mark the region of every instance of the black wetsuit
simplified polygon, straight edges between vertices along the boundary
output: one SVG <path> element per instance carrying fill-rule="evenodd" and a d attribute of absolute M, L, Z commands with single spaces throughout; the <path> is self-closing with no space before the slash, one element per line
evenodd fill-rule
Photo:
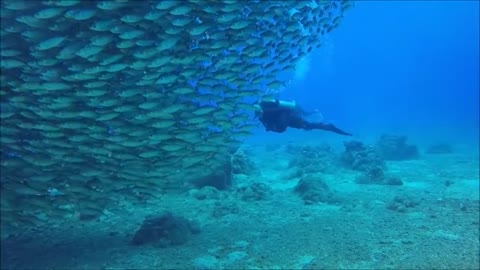
<path fill-rule="evenodd" d="M 271 131 L 281 133 L 285 131 L 289 127 L 307 130 L 317 129 L 329 131 L 343 135 L 352 136 L 348 133 L 339 129 L 332 124 L 327 124 L 319 122 L 310 122 L 304 119 L 307 113 L 297 106 L 290 108 L 281 107 L 278 100 L 273 101 L 261 101 L 259 104 L 263 112 L 259 114 L 259 119 L 265 127 L 267 131 Z"/>

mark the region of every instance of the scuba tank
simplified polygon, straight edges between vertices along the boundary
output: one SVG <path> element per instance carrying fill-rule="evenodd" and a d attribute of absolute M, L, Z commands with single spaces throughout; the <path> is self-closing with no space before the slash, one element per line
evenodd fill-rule
<path fill-rule="evenodd" d="M 287 101 L 275 99 L 265 99 L 261 101 L 267 103 L 275 104 L 279 107 L 277 108 L 284 108 L 293 109 L 297 106 L 296 105 L 295 101 Z"/>
<path fill-rule="evenodd" d="M 295 101 L 289 101 L 279 100 L 278 103 L 279 107 L 284 108 L 294 109 L 296 106 L 296 105 Z"/>
<path fill-rule="evenodd" d="M 288 110 L 293 110 L 297 109 L 297 107 L 295 101 L 287 101 L 275 99 L 264 99 L 259 102 L 261 109 L 266 110 L 272 111 L 279 110 L 287 109 Z"/>

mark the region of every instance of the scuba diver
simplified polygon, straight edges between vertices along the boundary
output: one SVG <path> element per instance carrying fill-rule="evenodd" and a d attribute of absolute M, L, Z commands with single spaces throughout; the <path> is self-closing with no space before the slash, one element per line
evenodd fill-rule
<path fill-rule="evenodd" d="M 256 115 L 265 127 L 267 131 L 271 131 L 279 133 L 283 133 L 288 127 L 307 130 L 317 129 L 329 131 L 343 135 L 350 136 L 353 135 L 342 130 L 341 130 L 332 124 L 328 124 L 320 122 L 312 122 L 305 119 L 308 116 L 316 113 L 316 111 L 308 113 L 298 106 L 297 106 L 295 102 L 290 102 L 276 99 L 274 100 L 263 100 L 256 104 Z"/>

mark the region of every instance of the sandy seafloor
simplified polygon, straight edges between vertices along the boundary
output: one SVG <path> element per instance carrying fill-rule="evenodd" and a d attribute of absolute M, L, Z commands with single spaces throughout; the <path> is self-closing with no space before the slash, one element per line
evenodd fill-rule
<path fill-rule="evenodd" d="M 285 145 L 251 143 L 242 147 L 259 169 L 254 175 L 235 175 L 235 183 L 262 182 L 273 188 L 271 195 L 261 201 L 241 201 L 230 191 L 224 191 L 220 199 L 198 200 L 187 193 L 165 195 L 160 200 L 137 206 L 125 205 L 124 209 L 111 211 L 108 216 L 96 221 L 68 223 L 58 227 L 26 233 L 2 242 L 2 269 L 119 269 L 123 268 L 166 269 L 401 269 L 479 269 L 479 167 L 478 150 L 467 145 L 456 146 L 453 154 L 432 155 L 422 154 L 420 159 L 405 161 L 388 161 L 388 172 L 401 177 L 404 186 L 360 185 L 353 182 L 360 172 L 339 168 L 321 176 L 341 200 L 336 204 L 321 204 L 306 205 L 292 190 L 299 179 L 286 177 L 290 173 L 287 167 L 292 156 L 287 153 Z M 201 224 L 202 232 L 193 236 L 186 244 L 163 248 L 150 245 L 133 247 L 128 243 L 146 215 L 160 213 L 165 210 L 196 220 Z M 404 213 L 388 210 L 385 206 L 396 196 L 409 196 L 418 200 L 419 204 Z M 224 214 L 214 218 L 212 212 L 220 207 Z M 454 183 L 450 187 L 444 184 L 448 179 Z M 340 147 L 336 152 L 344 151 Z"/>

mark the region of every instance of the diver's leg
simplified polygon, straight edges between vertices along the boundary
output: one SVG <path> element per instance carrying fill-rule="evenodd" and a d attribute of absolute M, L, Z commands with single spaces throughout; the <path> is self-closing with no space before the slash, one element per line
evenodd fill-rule
<path fill-rule="evenodd" d="M 288 120 L 288 127 L 290 127 L 298 129 L 307 129 L 307 123 L 303 118 L 298 115 L 291 115 L 289 119 Z"/>
<path fill-rule="evenodd" d="M 349 136 L 353 135 L 338 128 L 332 124 L 316 123 L 306 122 L 305 120 L 304 125 L 304 129 L 308 130 L 317 129 L 329 131 L 339 134 Z"/>
<path fill-rule="evenodd" d="M 286 129 L 288 125 L 290 115 L 288 111 L 282 111 L 278 114 L 277 118 L 278 116 L 276 123 L 276 132 L 283 133 Z"/>

